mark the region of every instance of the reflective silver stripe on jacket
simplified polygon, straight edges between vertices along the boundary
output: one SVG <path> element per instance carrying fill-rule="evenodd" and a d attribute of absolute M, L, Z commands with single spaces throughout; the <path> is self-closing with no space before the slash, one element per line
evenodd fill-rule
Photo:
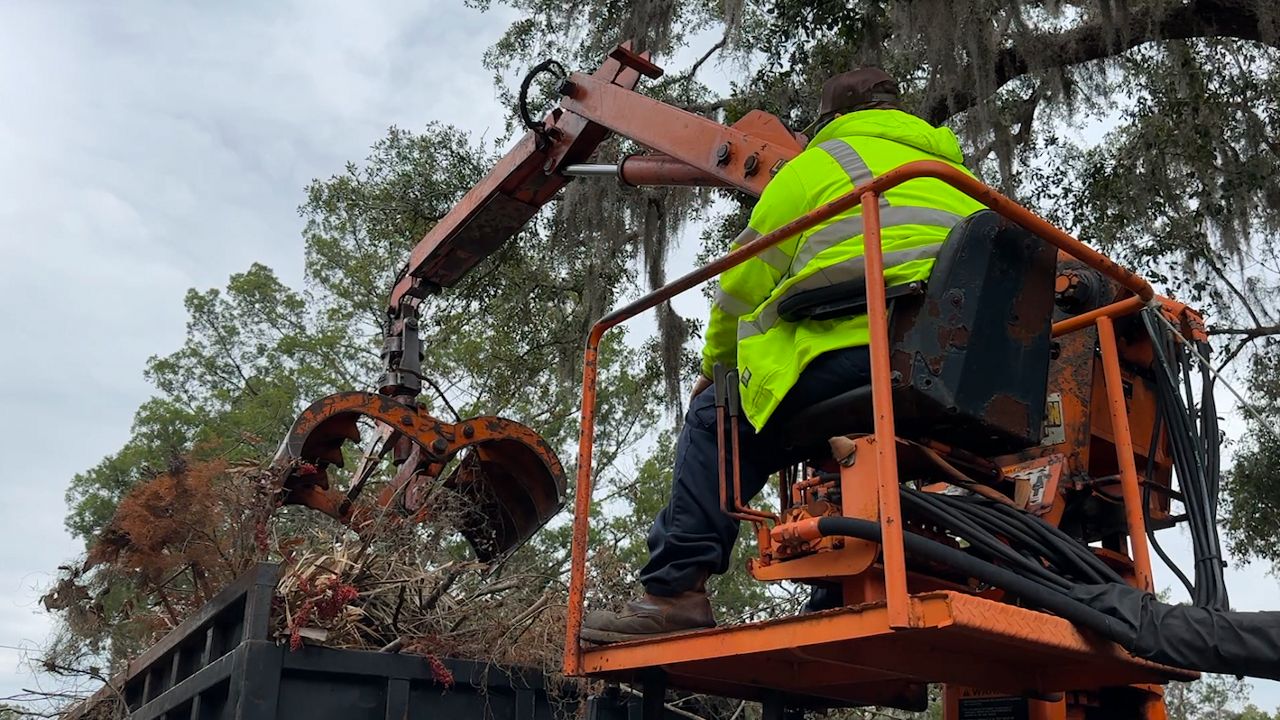
<path fill-rule="evenodd" d="M 864 219 L 861 213 L 840 219 L 808 237 L 800 247 L 792 264 L 797 274 L 821 252 L 865 233 Z M 913 224 L 938 226 L 949 228 L 960 222 L 963 218 L 957 214 L 938 209 L 915 206 L 889 206 L 880 208 L 880 223 L 882 228 Z"/>
<path fill-rule="evenodd" d="M 831 156 L 848 175 L 850 180 L 855 188 L 872 180 L 874 176 L 869 168 L 854 148 L 848 143 L 840 139 L 836 138 L 821 143 L 817 146 Z"/>
<path fill-rule="evenodd" d="M 800 293 L 825 287 L 839 283 L 865 277 L 865 257 L 858 256 L 833 265 L 797 282 L 763 308 L 754 321 L 738 320 L 738 341 L 768 332 L 778 321 L 778 307 L 781 302 Z M 935 258 L 943 244 L 942 242 L 889 252 L 883 255 L 884 268 L 889 268 L 916 260 Z"/>
<path fill-rule="evenodd" d="M 791 258 L 776 245 L 763 251 L 755 257 L 763 261 L 785 276 L 791 266 Z M 732 247 L 739 247 L 759 238 L 761 234 L 752 228 L 748 227 L 739 234 L 732 242 Z"/>
<path fill-rule="evenodd" d="M 755 306 L 747 303 L 734 296 L 727 293 L 720 289 L 716 293 L 715 303 L 720 309 L 731 316 L 738 317 L 749 314 L 755 310 Z"/>
<path fill-rule="evenodd" d="M 859 256 L 822 269 L 796 283 L 762 309 L 754 321 L 739 320 L 738 341 L 765 333 L 778 322 L 777 306 L 783 301 L 797 294 L 865 277 L 865 258 Z M 804 239 L 793 258 L 789 258 L 775 247 L 778 255 L 766 260 L 767 251 L 759 256 L 786 277 L 799 273 L 823 251 L 865 234 L 864 218 L 860 213 L 839 219 Z M 884 228 L 907 225 L 923 225 L 950 228 L 962 220 L 962 216 L 941 209 L 915 206 L 892 206 L 882 194 L 879 199 L 880 225 Z M 855 188 L 874 180 L 874 175 L 860 155 L 850 144 L 836 137 L 817 146 L 833 158 L 846 173 Z M 886 269 L 908 262 L 936 257 L 942 243 L 933 244 L 884 253 L 883 264 Z M 717 296 L 717 302 L 727 313 L 741 317 L 755 309 L 740 312 L 747 304 L 723 292 Z M 748 229 L 735 242 L 744 242 L 760 235 Z"/>

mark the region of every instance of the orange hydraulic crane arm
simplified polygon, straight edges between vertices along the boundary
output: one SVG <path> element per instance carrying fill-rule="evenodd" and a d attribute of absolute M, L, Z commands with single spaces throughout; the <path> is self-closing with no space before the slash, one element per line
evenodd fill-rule
<path fill-rule="evenodd" d="M 585 162 L 611 133 L 621 134 L 655 153 L 627 158 L 615 166 L 600 166 L 632 185 L 705 185 L 734 186 L 757 197 L 782 164 L 803 150 L 804 138 L 793 135 L 774 115 L 753 110 L 731 127 L 633 92 L 640 76 L 660 77 L 663 70 L 624 44 L 615 49 L 596 72 L 568 74 L 560 83 L 561 104 L 535 125 L 499 163 L 416 245 L 390 297 L 389 310 L 395 318 L 405 298 L 419 298 L 453 284 L 522 229 L 551 198 L 572 179 L 572 166 Z"/>
<path fill-rule="evenodd" d="M 389 297 L 378 393 L 341 393 L 317 401 L 301 415 L 281 447 L 276 460 L 283 474 L 281 503 L 310 506 L 358 529 L 391 507 L 410 520 L 422 518 L 422 489 L 438 485 L 470 497 L 483 508 L 462 531 L 482 557 L 495 557 L 519 545 L 560 509 L 565 489 L 563 471 L 550 448 L 525 426 L 500 418 L 470 418 L 451 425 L 432 417 L 417 400 L 423 386 L 422 345 L 418 329 L 418 310 L 423 297 L 452 285 L 516 234 L 575 176 L 610 174 L 631 185 L 733 186 L 757 197 L 774 173 L 803 149 L 805 138 L 791 134 L 775 116 L 753 110 L 730 127 L 633 92 L 641 76 L 659 78 L 663 70 L 625 44 L 615 49 L 594 73 L 566 73 L 550 60 L 534 68 L 521 87 L 521 116 L 530 131 L 416 244 Z M 531 79 L 550 68 L 558 69 L 560 104 L 538 122 L 529 115 L 525 103 Z M 360 439 L 360 419 L 371 420 L 377 430 L 345 490 L 332 487 L 330 469 L 344 465 L 343 443 Z M 627 137 L 652 152 L 623 159 L 613 165 L 584 165 L 612 132 Z M 372 504 L 359 500 L 367 481 L 388 453 L 398 472 Z"/>

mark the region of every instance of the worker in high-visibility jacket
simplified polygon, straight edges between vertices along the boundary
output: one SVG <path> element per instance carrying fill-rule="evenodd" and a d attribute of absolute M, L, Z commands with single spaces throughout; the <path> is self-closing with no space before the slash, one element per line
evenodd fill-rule
<path fill-rule="evenodd" d="M 804 458 L 789 457 L 778 428 L 800 411 L 817 402 L 870 383 L 867 316 L 787 320 L 779 317 L 779 304 L 796 294 L 864 277 L 862 208 L 855 207 L 723 273 L 707 327 L 702 369 L 677 445 L 672 496 L 652 526 L 648 539 L 650 559 L 639 575 L 646 593 L 619 612 L 595 611 L 585 618 L 581 637 L 588 642 L 611 642 L 715 625 L 705 585 L 709 575 L 726 572 L 739 524 L 720 508 L 713 366 L 737 367 L 741 407 L 749 423 L 740 423 L 740 479 L 744 502 L 759 492 L 773 471 Z M 735 247 L 770 232 L 890 170 L 917 160 L 942 161 L 962 170 L 962 154 L 955 134 L 902 111 L 896 82 L 879 68 L 862 68 L 833 77 L 823 87 L 817 131 L 805 150 L 787 163 L 765 189 Z M 913 179 L 883 193 L 880 205 L 885 280 L 887 288 L 928 279 L 938 249 L 952 226 L 983 206 L 938 179 Z M 813 597 L 810 610 L 829 602 Z"/>

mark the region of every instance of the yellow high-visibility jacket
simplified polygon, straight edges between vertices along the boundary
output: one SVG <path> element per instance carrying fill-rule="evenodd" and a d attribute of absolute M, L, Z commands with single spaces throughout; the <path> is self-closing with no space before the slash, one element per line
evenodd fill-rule
<path fill-rule="evenodd" d="M 743 411 L 756 429 L 761 429 L 804 369 L 815 357 L 831 351 L 870 343 L 866 315 L 826 320 L 782 321 L 778 316 L 778 304 L 791 295 L 864 276 L 861 206 L 855 207 L 723 273 L 707 327 L 701 370 L 709 378 L 716 363 L 738 367 Z M 895 168 L 916 160 L 942 161 L 964 171 L 962 153 L 954 133 L 897 110 L 876 109 L 849 113 L 830 122 L 766 187 L 754 209 L 747 229 L 733 242 L 735 248 L 773 230 Z M 892 286 L 927 279 L 941 244 L 951 227 L 983 205 L 939 180 L 918 177 L 882 194 L 880 208 L 886 286 Z"/>

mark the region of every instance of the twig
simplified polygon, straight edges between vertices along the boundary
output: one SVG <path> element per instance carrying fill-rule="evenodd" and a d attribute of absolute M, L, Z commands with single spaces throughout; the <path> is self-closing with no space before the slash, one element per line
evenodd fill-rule
<path fill-rule="evenodd" d="M 536 618 L 536 616 L 550 605 L 550 597 L 545 593 L 540 599 L 510 622 L 507 631 L 503 633 L 502 641 L 506 641 L 506 637 L 516 628 L 520 628 L 520 630 L 510 642 L 513 646 L 530 626 L 526 623 Z"/>
<path fill-rule="evenodd" d="M 400 615 L 406 596 L 406 586 L 401 583 L 399 590 L 396 604 L 393 613 L 391 624 L 392 629 L 399 633 L 399 621 Z"/>
<path fill-rule="evenodd" d="M 1251 328 L 1212 328 L 1206 331 L 1211 335 L 1236 335 L 1251 339 L 1280 334 L 1280 325 L 1261 325 Z"/>
<path fill-rule="evenodd" d="M 515 577 L 499 582 L 490 585 L 480 589 L 471 595 L 471 599 L 476 599 L 485 596 L 513 589 L 521 585 L 521 577 Z"/>
<path fill-rule="evenodd" d="M 1250 344 L 1258 338 L 1254 337 L 1245 337 L 1233 347 L 1222 360 L 1217 364 L 1216 372 L 1221 374 L 1225 368 L 1229 366 L 1232 361 Z"/>
<path fill-rule="evenodd" d="M 450 401 L 444 392 L 433 379 L 420 373 L 417 377 L 429 384 L 456 420 L 460 422 L 462 418 Z"/>
<path fill-rule="evenodd" d="M 106 690 L 110 692 L 119 704 L 119 708 L 127 708 L 128 704 L 120 690 L 113 684 L 111 680 L 95 669 L 85 669 L 62 665 L 47 660 L 42 666 L 48 671 L 56 674 L 69 675 L 83 675 L 102 682 Z M 92 695 L 88 700 L 92 700 Z"/>
<path fill-rule="evenodd" d="M 444 577 L 433 589 L 420 605 L 419 612 L 424 613 L 434 607 L 442 597 L 467 568 L 467 565 L 450 566 Z"/>
<path fill-rule="evenodd" d="M 672 704 L 664 702 L 664 708 L 668 711 L 678 716 L 692 720 L 707 720 L 706 718 L 684 710 Z M 643 697 L 643 693 L 627 685 L 623 684 L 619 686 L 622 691 L 627 692 L 636 696 Z"/>
<path fill-rule="evenodd" d="M 726 45 L 728 38 L 727 32 L 721 39 L 710 48 L 690 67 L 688 71 L 682 74 L 680 80 L 690 80 L 696 75 L 702 65 L 715 53 Z"/>

